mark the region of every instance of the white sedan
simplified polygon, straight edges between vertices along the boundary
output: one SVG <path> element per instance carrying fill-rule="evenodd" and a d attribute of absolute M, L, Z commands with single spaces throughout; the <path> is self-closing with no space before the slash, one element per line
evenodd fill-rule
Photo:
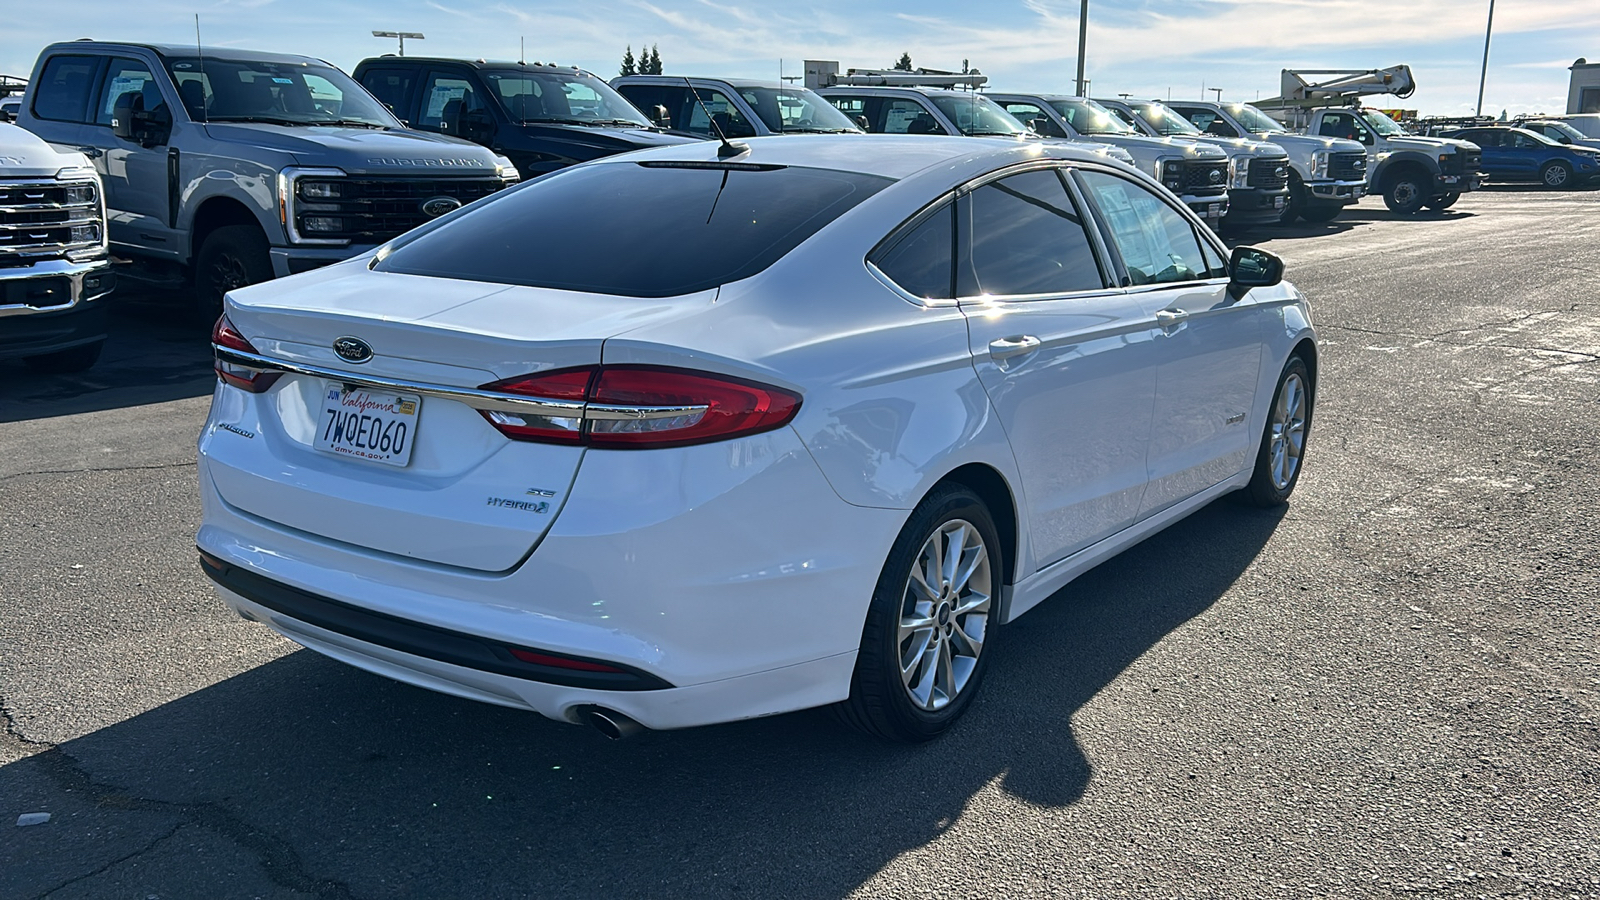
<path fill-rule="evenodd" d="M 852 135 L 753 139 L 746 145 L 686 144 L 571 167 L 474 204 L 353 261 L 232 292 L 213 336 L 219 382 L 199 447 L 203 524 L 197 539 L 204 570 L 233 609 L 320 653 L 408 683 L 596 727 L 614 737 L 837 704 L 843 719 L 890 740 L 925 741 L 947 729 L 979 692 L 996 631 L 1099 562 L 1230 491 L 1262 504 L 1284 503 L 1296 485 L 1316 391 L 1317 350 L 1306 301 L 1269 252 L 1225 246 L 1157 183 L 1132 169 L 1068 146 L 973 139 Z"/>

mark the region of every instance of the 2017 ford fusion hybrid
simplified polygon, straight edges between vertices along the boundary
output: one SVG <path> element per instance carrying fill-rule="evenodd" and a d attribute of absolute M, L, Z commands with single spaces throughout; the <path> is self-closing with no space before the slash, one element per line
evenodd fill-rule
<path fill-rule="evenodd" d="M 1317 351 L 1307 303 L 1269 252 L 1225 246 L 1153 179 L 1072 146 L 977 139 L 848 135 L 751 139 L 747 145 L 690 144 L 605 159 L 560 171 L 466 207 L 353 261 L 231 293 L 213 336 L 219 380 L 199 447 L 204 520 L 197 540 L 204 570 L 233 609 L 320 653 L 408 683 L 621 733 L 715 723 L 837 703 L 844 719 L 890 740 L 923 741 L 942 733 L 974 701 L 998 630 L 1093 565 L 1229 491 L 1261 504 L 1284 503 L 1296 485 L 1316 394 Z"/>

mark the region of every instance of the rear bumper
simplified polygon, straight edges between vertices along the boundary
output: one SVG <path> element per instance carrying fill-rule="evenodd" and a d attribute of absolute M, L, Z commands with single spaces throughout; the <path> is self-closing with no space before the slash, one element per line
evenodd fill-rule
<path fill-rule="evenodd" d="M 849 506 L 837 497 L 791 428 L 720 443 L 645 452 L 588 451 L 561 512 L 525 562 L 506 572 L 485 572 L 426 562 L 341 543 L 271 522 L 228 504 L 216 489 L 212 440 L 253 443 L 266 437 L 208 428 L 199 445 L 203 524 L 196 541 L 202 552 L 245 574 L 216 579 L 218 594 L 232 608 L 301 644 L 370 671 L 447 693 L 532 710 L 557 720 L 576 721 L 581 707 L 597 705 L 623 712 L 650 728 L 676 728 L 767 715 L 835 702 L 846 696 L 871 592 L 907 511 Z M 619 667 L 639 677 L 613 686 L 506 665 L 506 648 L 522 648 Z M 421 630 L 440 638 L 445 646 L 415 639 Z"/>
<path fill-rule="evenodd" d="M 0 358 L 36 356 L 102 340 L 107 335 L 105 298 L 114 288 L 116 279 L 107 260 L 88 263 L 71 263 L 63 260 L 38 263 L 26 269 L 0 269 Z"/>

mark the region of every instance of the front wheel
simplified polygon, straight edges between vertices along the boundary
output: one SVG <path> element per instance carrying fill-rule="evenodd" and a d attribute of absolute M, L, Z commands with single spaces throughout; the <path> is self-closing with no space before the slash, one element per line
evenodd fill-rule
<path fill-rule="evenodd" d="M 272 270 L 267 239 L 258 227 L 251 225 L 229 225 L 216 229 L 206 236 L 196 257 L 194 276 L 194 304 L 196 315 L 208 323 L 216 320 L 223 310 L 223 297 L 229 291 L 271 279 Z"/>
<path fill-rule="evenodd" d="M 1285 503 L 1295 488 L 1302 469 L 1306 441 L 1310 428 L 1315 392 L 1306 363 L 1298 356 L 1292 356 L 1282 371 L 1273 398 L 1251 481 L 1242 492 L 1244 499 L 1257 506 L 1272 507 Z"/>
<path fill-rule="evenodd" d="M 1417 176 L 1411 173 L 1403 173 L 1390 179 L 1384 193 L 1384 200 L 1387 207 L 1393 212 L 1405 215 L 1415 214 L 1421 209 L 1428 196 L 1423 185 Z"/>
<path fill-rule="evenodd" d="M 886 740 L 909 743 L 929 741 L 946 731 L 969 706 L 982 680 L 998 620 L 999 589 L 1003 579 L 999 540 L 990 514 L 981 499 L 965 487 L 949 486 L 936 489 L 917 506 L 896 540 L 880 576 L 870 604 L 848 698 L 835 708 L 840 718 L 853 727 Z"/>
<path fill-rule="evenodd" d="M 1289 194 L 1284 208 L 1280 215 L 1279 223 L 1283 225 L 1292 224 L 1297 218 L 1305 217 L 1311 220 L 1309 216 L 1305 216 L 1308 206 L 1308 194 L 1299 176 L 1291 170 L 1289 178 Z"/>
<path fill-rule="evenodd" d="M 1572 168 L 1564 162 L 1557 161 L 1546 164 L 1541 170 L 1540 177 L 1543 184 L 1549 189 L 1565 189 L 1572 186 Z"/>
<path fill-rule="evenodd" d="M 1442 211 L 1451 207 L 1460 199 L 1461 192 L 1450 192 L 1431 198 L 1426 204 L 1428 208 L 1437 211 Z"/>

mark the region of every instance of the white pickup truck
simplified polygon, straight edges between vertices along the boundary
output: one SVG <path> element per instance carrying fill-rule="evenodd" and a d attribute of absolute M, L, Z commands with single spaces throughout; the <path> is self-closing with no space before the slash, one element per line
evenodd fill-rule
<path fill-rule="evenodd" d="M 1306 134 L 1354 140 L 1364 146 L 1369 160 L 1368 183 L 1370 192 L 1381 194 L 1388 209 L 1401 214 L 1415 214 L 1425 207 L 1440 211 L 1454 204 L 1463 193 L 1479 189 L 1482 183 L 1480 147 L 1467 141 L 1413 135 L 1379 110 L 1357 106 L 1342 106 L 1305 109 L 1272 110 L 1287 115 L 1291 127 L 1303 124 Z"/>

